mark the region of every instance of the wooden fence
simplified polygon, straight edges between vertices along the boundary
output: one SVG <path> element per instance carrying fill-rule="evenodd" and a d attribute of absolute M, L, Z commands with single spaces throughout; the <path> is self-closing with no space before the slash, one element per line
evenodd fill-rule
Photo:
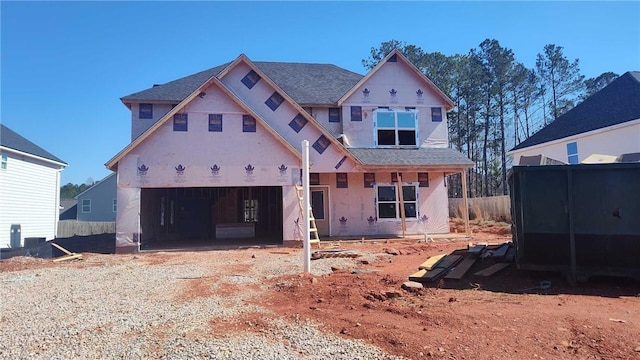
<path fill-rule="evenodd" d="M 75 236 L 83 236 L 101 234 L 116 233 L 116 222 L 86 222 L 74 220 L 60 220 L 58 223 L 57 238 L 65 238 Z"/>
<path fill-rule="evenodd" d="M 486 197 L 468 199 L 469 211 L 470 220 L 489 220 L 511 222 L 510 205 L 510 197 L 506 195 L 502 196 Z M 449 198 L 449 216 L 451 217 L 462 218 L 463 200 L 462 198 Z"/>

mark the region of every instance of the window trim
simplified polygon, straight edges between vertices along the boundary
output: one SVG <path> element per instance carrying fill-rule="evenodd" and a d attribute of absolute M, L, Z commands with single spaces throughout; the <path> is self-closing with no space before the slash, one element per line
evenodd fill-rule
<path fill-rule="evenodd" d="M 567 157 L 567 160 L 568 164 L 579 164 L 579 156 L 577 140 L 572 142 L 566 144 Z M 575 147 L 575 151 L 574 153 L 573 151 L 574 149 L 570 149 L 570 147 Z"/>
<path fill-rule="evenodd" d="M 390 109 L 380 108 L 373 111 L 374 124 L 373 128 L 374 132 L 374 145 L 378 148 L 418 148 L 420 143 L 419 136 L 419 114 L 418 110 L 410 109 L 412 110 Z M 403 114 L 406 113 L 412 113 L 414 116 L 414 128 L 404 127 L 400 127 L 398 121 L 398 114 Z M 378 115 L 383 113 L 393 113 L 394 117 L 394 127 L 379 127 Z M 379 130 L 386 131 L 394 131 L 395 140 L 395 144 L 385 144 L 383 145 L 379 144 Z M 400 144 L 400 131 L 413 131 L 415 144 L 410 144 L 406 145 Z"/>
<path fill-rule="evenodd" d="M 394 221 L 401 220 L 400 205 L 400 199 L 399 199 L 397 183 L 374 183 L 375 210 L 378 221 Z M 415 182 L 403 182 L 400 188 L 403 189 L 406 187 L 413 187 L 415 194 L 415 200 L 408 201 L 404 200 L 405 209 L 407 204 L 415 204 L 415 217 L 410 217 L 406 216 L 406 210 L 405 213 L 405 221 L 417 221 L 420 215 L 419 206 L 419 184 Z M 396 218 L 386 217 L 380 217 L 380 203 L 385 204 L 395 204 L 396 214 Z M 395 199 L 391 201 L 387 200 L 381 201 L 379 198 L 379 187 L 387 188 L 392 187 L 394 190 Z"/>
<path fill-rule="evenodd" d="M 84 213 L 91 213 L 91 199 L 82 199 L 81 206 L 81 212 Z M 89 207 L 87 208 L 89 209 L 85 211 L 85 206 Z M 85 202 L 88 202 L 86 205 Z"/>

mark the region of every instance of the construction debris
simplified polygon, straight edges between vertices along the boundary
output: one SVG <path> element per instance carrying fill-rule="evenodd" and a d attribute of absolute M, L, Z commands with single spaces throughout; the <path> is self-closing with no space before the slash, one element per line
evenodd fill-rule
<path fill-rule="evenodd" d="M 362 255 L 352 250 L 318 250 L 311 253 L 311 260 L 315 260 L 323 258 L 356 258 Z"/>
<path fill-rule="evenodd" d="M 508 267 L 513 260 L 515 252 L 511 242 L 507 242 L 499 245 L 489 245 L 485 243 L 479 243 L 477 244 L 469 243 L 466 249 L 457 250 L 450 254 L 442 254 L 430 257 L 417 268 L 420 270 L 414 273 L 409 276 L 409 280 L 420 283 L 431 282 L 438 280 L 442 278 L 449 280 L 459 280 L 466 276 L 469 271 L 477 264 L 481 264 L 485 266 L 484 270 L 476 271 L 472 276 L 491 276 L 500 271 Z"/>
<path fill-rule="evenodd" d="M 59 245 L 52 242 L 51 241 L 51 245 L 55 247 L 66 254 L 68 254 L 67 255 L 59 257 L 53 260 L 53 262 L 59 262 L 77 259 L 82 259 L 82 254 L 74 253 L 71 252 Z"/>

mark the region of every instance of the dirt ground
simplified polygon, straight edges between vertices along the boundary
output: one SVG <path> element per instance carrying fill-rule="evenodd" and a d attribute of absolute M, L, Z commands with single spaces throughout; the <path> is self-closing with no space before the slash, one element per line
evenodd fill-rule
<path fill-rule="evenodd" d="M 410 241 L 386 241 L 342 242 L 339 247 L 365 253 L 385 254 L 370 262 L 353 259 L 353 266 L 334 269 L 334 273 L 317 277 L 308 274 L 272 278 L 260 286 L 238 287 L 231 285 L 217 292 L 251 291 L 259 293 L 252 301 L 271 310 L 284 319 L 310 319 L 322 324 L 321 329 L 351 339 L 359 339 L 378 346 L 389 353 L 413 359 L 428 358 L 463 359 L 640 359 L 640 282 L 622 278 L 592 277 L 589 282 L 571 286 L 561 274 L 517 270 L 514 264 L 489 278 L 469 275 L 459 280 L 441 280 L 416 291 L 405 291 L 400 287 L 427 257 L 467 248 L 468 241 L 498 244 L 509 240 L 508 227 L 494 225 L 477 229 L 473 239 L 426 242 Z M 25 258 L 14 258 L 0 262 L 0 271 L 66 266 L 81 267 L 123 262 L 133 255 L 103 255 L 85 254 L 85 261 L 61 264 L 48 260 Z M 230 331 L 268 331 L 261 319 L 265 314 L 254 314 L 235 319 L 223 325 Z M 228 250 L 229 261 L 250 256 L 262 257 L 262 253 L 300 253 L 300 249 L 286 248 L 272 249 Z M 193 279 L 184 297 L 210 296 L 205 279 Z M 174 253 L 169 260 L 181 264 L 206 260 L 207 251 L 199 252 L 185 252 L 177 259 Z M 170 258 L 158 253 L 135 254 L 152 266 L 165 263 Z M 484 268 L 489 264 L 479 260 L 468 274 Z M 544 280 L 551 281 L 551 287 L 545 290 L 534 288 Z M 237 268 L 232 266 L 219 270 L 221 274 L 237 272 Z M 311 267 L 316 266 L 326 259 L 312 260 Z M 216 324 L 219 332 L 221 324 Z"/>

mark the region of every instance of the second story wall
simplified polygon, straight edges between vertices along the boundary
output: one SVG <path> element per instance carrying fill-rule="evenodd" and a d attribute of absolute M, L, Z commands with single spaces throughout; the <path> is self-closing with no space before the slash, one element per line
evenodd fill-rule
<path fill-rule="evenodd" d="M 134 103 L 130 105 L 131 111 L 131 142 L 143 133 L 173 108 L 177 104 L 159 103 Z"/>
<path fill-rule="evenodd" d="M 360 86 L 355 91 L 342 105 L 342 123 L 343 131 L 352 147 L 375 147 L 376 128 L 374 126 L 374 112 L 381 107 L 387 107 L 392 110 L 405 111 L 409 109 L 417 111 L 418 135 L 418 147 L 448 147 L 448 136 L 446 112 L 446 104 L 443 98 L 423 79 L 412 70 L 408 64 L 399 59 L 395 62 L 387 61 Z"/>

